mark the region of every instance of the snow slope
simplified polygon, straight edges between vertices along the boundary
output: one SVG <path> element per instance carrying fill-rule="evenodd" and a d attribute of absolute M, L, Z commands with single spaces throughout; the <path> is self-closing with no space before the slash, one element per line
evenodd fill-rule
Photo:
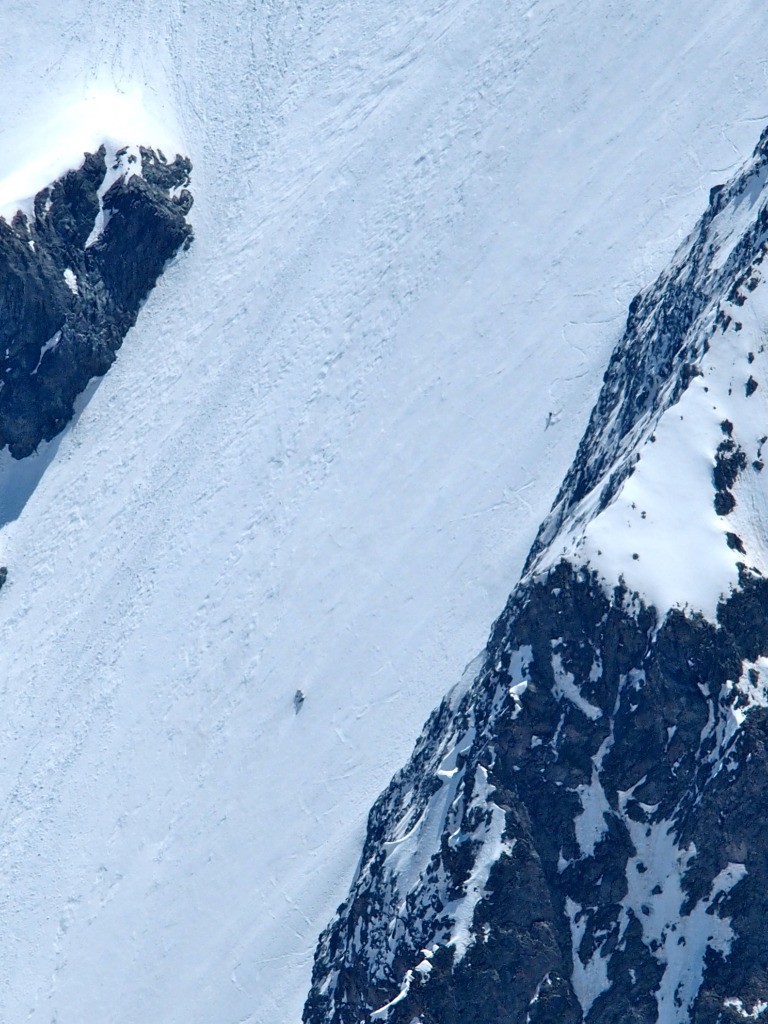
<path fill-rule="evenodd" d="M 7 3 L 0 38 L 4 119 L 0 129 L 0 179 L 40 153 L 56 103 L 71 112 L 96 90 L 140 91 L 148 114 L 182 139 L 194 162 L 196 244 L 164 277 L 111 370 L 0 542 L 11 580 L 0 596 L 1 800 L 0 1019 L 11 1022 L 297 1022 L 318 933 L 348 889 L 370 802 L 407 754 L 427 713 L 486 639 L 576 446 L 629 300 L 662 267 L 717 183 L 748 153 L 768 110 L 762 45 L 768 14 L 741 0 L 667 12 L 645 3 L 485 3 L 457 0 L 225 3 L 200 1 Z M 307 702 L 295 716 L 291 697 L 300 686 Z"/>

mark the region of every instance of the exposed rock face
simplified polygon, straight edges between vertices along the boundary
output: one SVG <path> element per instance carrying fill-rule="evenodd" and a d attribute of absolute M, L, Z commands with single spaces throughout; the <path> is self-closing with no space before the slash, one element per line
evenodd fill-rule
<path fill-rule="evenodd" d="M 577 456 L 532 551 L 525 575 L 496 624 L 482 660 L 430 718 L 410 760 L 371 810 L 365 847 L 349 896 L 320 940 L 304 1018 L 307 1024 L 620 1024 L 723 1024 L 768 1016 L 768 806 L 762 796 L 768 780 L 768 498 L 761 454 L 768 432 L 759 398 L 768 383 L 768 358 L 763 341 L 768 305 L 761 269 L 768 242 L 768 134 L 763 135 L 750 163 L 729 185 L 713 190 L 708 210 L 665 274 L 635 301 Z M 675 574 L 684 600 L 657 606 L 624 580 L 660 577 Z M 684 546 L 690 533 L 712 539 L 706 551 Z M 663 551 L 651 573 L 641 569 L 643 557 Z M 675 535 L 688 556 L 673 565 Z M 682 515 L 670 504 L 691 493 Z"/>
<path fill-rule="evenodd" d="M 761 795 L 767 772 L 768 712 L 764 695 L 768 631 L 768 581 L 752 578 L 722 606 L 718 625 L 676 611 L 659 624 L 654 613 L 621 589 L 609 596 L 589 573 L 561 563 L 546 579 L 521 586 L 496 626 L 484 667 L 465 696 L 446 701 L 433 716 L 411 761 L 371 811 L 367 841 L 352 894 L 320 942 L 306 1020 L 443 1024 L 506 1022 L 737 1021 L 736 999 L 751 1009 L 768 989 L 766 818 Z"/>
<path fill-rule="evenodd" d="M 119 151 L 108 163 L 104 147 L 86 156 L 81 168 L 69 172 L 34 198 L 34 215 L 17 214 L 10 225 L 0 218 L 0 447 L 7 446 L 17 459 L 32 453 L 41 441 L 53 438 L 72 417 L 74 400 L 93 377 L 104 375 L 168 260 L 192 241 L 192 229 L 185 219 L 193 200 L 188 188 L 191 162 L 179 156 L 170 164 L 160 154 L 144 148 Z"/>

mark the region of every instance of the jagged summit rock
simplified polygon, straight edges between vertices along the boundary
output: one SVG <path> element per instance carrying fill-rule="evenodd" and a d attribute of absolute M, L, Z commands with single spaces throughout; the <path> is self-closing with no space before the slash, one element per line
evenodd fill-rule
<path fill-rule="evenodd" d="M 73 414 L 74 401 L 91 379 L 105 373 L 167 262 L 192 240 L 192 229 L 186 219 L 193 202 L 189 187 L 191 163 L 182 155 L 169 162 L 162 153 L 142 147 L 126 147 L 108 158 L 103 146 L 95 153 L 87 154 L 80 168 L 69 172 L 36 195 L 31 216 L 18 211 L 10 224 L 0 217 L 0 447 L 7 446 L 14 457 L 23 458 L 61 431 Z"/>
<path fill-rule="evenodd" d="M 765 840 L 768 814 L 762 795 L 768 778 L 768 491 L 763 466 L 766 420 L 768 289 L 761 270 L 768 246 L 768 131 L 745 168 L 729 183 L 712 190 L 708 210 L 660 279 L 634 300 L 577 457 L 531 552 L 523 578 L 494 627 L 482 662 L 430 717 L 412 757 L 371 811 L 363 854 L 349 897 L 319 941 L 305 1024 L 489 1024 L 720 1024 L 758 1018 L 768 1010 L 768 863 Z"/>

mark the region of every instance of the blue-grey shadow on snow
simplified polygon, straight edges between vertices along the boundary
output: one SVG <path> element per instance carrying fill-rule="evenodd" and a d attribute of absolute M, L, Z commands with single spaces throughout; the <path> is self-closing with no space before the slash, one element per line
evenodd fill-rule
<path fill-rule="evenodd" d="M 37 487 L 46 471 L 55 458 L 62 442 L 75 426 L 85 408 L 97 389 L 103 378 L 95 378 L 76 399 L 73 417 L 64 429 L 52 441 L 41 443 L 35 453 L 21 460 L 14 459 L 6 449 L 0 452 L 0 529 L 18 518 Z"/>

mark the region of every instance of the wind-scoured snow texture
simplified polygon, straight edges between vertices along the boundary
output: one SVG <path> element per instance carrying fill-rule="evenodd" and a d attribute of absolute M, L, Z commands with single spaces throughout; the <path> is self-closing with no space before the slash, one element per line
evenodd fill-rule
<path fill-rule="evenodd" d="M 127 147 L 108 153 L 104 145 L 95 153 L 86 155 L 81 167 L 71 170 L 36 195 L 30 212 L 16 211 L 10 224 L 0 217 L 0 448 L 7 446 L 14 457 L 24 458 L 58 434 L 73 416 L 75 400 L 93 378 L 103 375 L 112 363 L 124 337 L 135 322 L 141 306 L 169 260 L 193 238 L 186 216 L 193 202 L 188 186 L 191 164 L 179 155 L 171 164 L 161 154 L 142 147 Z"/>
<path fill-rule="evenodd" d="M 764 464 L 768 359 L 763 341 L 768 315 L 761 267 L 768 247 L 768 131 L 747 166 L 727 185 L 713 190 L 708 210 L 658 282 L 635 300 L 579 453 L 529 559 L 529 569 L 494 628 L 483 665 L 471 689 L 445 701 L 426 726 L 415 753 L 371 812 L 363 857 L 348 899 L 319 942 L 306 1024 L 502 1022 L 536 1024 L 721 1024 L 764 1004 L 768 990 L 768 871 L 764 838 L 768 824 L 761 797 L 768 772 L 768 563 L 765 559 L 768 499 Z"/>
<path fill-rule="evenodd" d="M 409 754 L 425 719 L 484 643 L 574 454 L 631 297 L 663 269 L 715 186 L 749 155 L 764 118 L 768 7 L 749 0 L 699 0 L 693 24 L 689 5 L 533 0 L 180 0 L 4 0 L 0 49 L 0 177 L 24 168 L 86 95 L 136 92 L 157 121 L 178 126 L 178 144 L 127 129 L 122 138 L 189 155 L 194 165 L 194 245 L 163 274 L 120 352 L 19 516 L 0 533 L 9 579 L 0 602 L 0 701 L 4 728 L 0 784 L 3 793 L 0 932 L 0 1020 L 147 1024 L 297 1024 L 308 989 L 317 937 L 350 887 L 371 803 Z M 12 471 L 40 469 L 35 456 L 9 464 Z M 297 716 L 292 700 L 299 687 L 307 698 Z M 8 198 L 30 194 L 26 176 Z"/>
<path fill-rule="evenodd" d="M 768 991 L 768 874 L 763 839 L 768 822 L 761 797 L 768 769 L 768 582 L 744 575 L 741 589 L 718 609 L 717 624 L 675 610 L 662 620 L 636 597 L 619 588 L 609 596 L 596 575 L 561 562 L 545 577 L 521 585 L 495 627 L 484 664 L 469 691 L 446 699 L 427 724 L 413 757 L 371 811 L 365 849 L 350 896 L 318 946 L 313 986 L 305 1011 L 306 1024 L 354 1024 L 382 1019 L 394 1024 L 481 1024 L 493 1019 L 511 1024 L 614 1024 L 622 1022 L 681 1024 L 736 1021 L 739 1006 L 758 1006 Z"/>

